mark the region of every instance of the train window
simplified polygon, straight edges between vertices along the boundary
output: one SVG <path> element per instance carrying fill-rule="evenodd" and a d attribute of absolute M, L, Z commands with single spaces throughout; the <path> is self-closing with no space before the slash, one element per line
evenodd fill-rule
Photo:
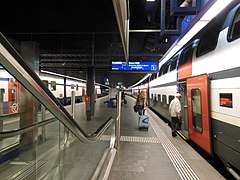
<path fill-rule="evenodd" d="M 56 81 L 51 81 L 50 85 L 51 83 L 51 91 L 56 91 Z"/>
<path fill-rule="evenodd" d="M 42 80 L 43 84 L 48 88 L 48 81 L 46 80 Z"/>
<path fill-rule="evenodd" d="M 165 74 L 168 72 L 169 65 L 166 63 L 163 65 L 163 69 L 162 73 Z"/>
<path fill-rule="evenodd" d="M 220 100 L 219 103 L 220 101 L 220 106 L 229 108 L 233 108 L 232 97 L 232 93 L 220 93 L 220 98 L 219 96 Z"/>
<path fill-rule="evenodd" d="M 142 85 L 147 83 L 148 82 L 148 78 L 146 79 L 141 83 Z"/>
<path fill-rule="evenodd" d="M 11 99 L 12 97 L 11 101 L 14 102 L 18 101 L 17 100 L 16 96 L 17 96 L 16 92 L 17 94 L 17 87 L 14 83 L 11 88 L 12 88 L 11 91 Z"/>
<path fill-rule="evenodd" d="M 154 94 L 154 101 L 157 101 L 157 96 L 158 95 Z"/>
<path fill-rule="evenodd" d="M 191 92 L 191 98 L 192 102 L 191 100 L 192 108 L 192 115 L 193 129 L 199 132 L 200 133 L 202 133 L 202 116 L 201 99 L 201 93 L 200 89 L 192 89 Z"/>
<path fill-rule="evenodd" d="M 170 103 L 174 98 L 174 96 L 170 95 L 169 98 L 169 105 Z"/>
<path fill-rule="evenodd" d="M 155 79 L 156 79 L 157 75 L 157 73 L 155 73 L 151 75 L 150 80 L 151 81 Z"/>
<path fill-rule="evenodd" d="M 172 60 L 171 64 L 170 69 L 170 71 L 172 71 L 176 69 L 177 60 L 177 57 L 176 57 Z"/>
<path fill-rule="evenodd" d="M 240 10 L 239 8 L 234 18 L 232 26 L 230 32 L 229 36 L 229 40 L 232 41 L 239 38 L 240 36 Z"/>
<path fill-rule="evenodd" d="M 162 95 L 162 104 L 164 108 L 167 108 L 167 99 L 166 95 Z"/>
<path fill-rule="evenodd" d="M 158 101 L 161 102 L 161 96 L 162 95 L 158 94 Z"/>
<path fill-rule="evenodd" d="M 183 65 L 187 63 L 187 62 L 191 56 L 193 51 L 192 47 L 189 47 L 184 50 L 183 51 L 180 58 L 179 65 Z"/>
<path fill-rule="evenodd" d="M 159 76 L 160 77 L 163 73 L 162 74 L 163 70 L 163 65 L 162 65 L 159 71 L 158 77 Z"/>
<path fill-rule="evenodd" d="M 197 48 L 196 57 L 199 57 L 212 51 L 216 48 L 218 40 L 219 35 L 219 31 L 220 32 L 224 22 L 224 18 L 216 18 L 212 20 L 211 23 L 208 24 L 200 34 L 201 35 L 198 47 Z"/>
<path fill-rule="evenodd" d="M 157 77 L 157 73 L 154 73 L 153 75 L 153 79 L 156 79 Z"/>

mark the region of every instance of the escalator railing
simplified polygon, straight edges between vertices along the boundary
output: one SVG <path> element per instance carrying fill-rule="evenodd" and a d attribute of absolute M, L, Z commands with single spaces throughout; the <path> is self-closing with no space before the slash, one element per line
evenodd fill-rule
<path fill-rule="evenodd" d="M 107 123 L 96 132 L 90 135 L 84 132 L 81 128 L 67 111 L 64 107 L 54 96 L 44 85 L 41 80 L 37 75 L 32 69 L 18 53 L 4 37 L 1 33 L 0 40 L 0 48 L 1 52 L 0 57 L 0 61 L 7 71 L 12 73 L 11 74 L 35 97 L 56 117 L 71 131 L 76 135 L 77 138 L 83 142 L 88 143 L 96 141 L 100 136 L 109 126 L 113 120 L 110 119 L 108 123 Z"/>
<path fill-rule="evenodd" d="M 11 120 L 3 120 L 0 111 L 0 146 L 5 146 L 14 142 L 14 146 L 0 154 L 0 176 L 4 179 L 53 179 L 58 178 L 62 179 L 66 178 L 73 179 L 71 176 L 74 168 L 69 166 L 69 164 L 76 164 L 76 169 L 82 172 L 78 179 L 96 179 L 98 174 L 91 175 L 95 170 L 100 171 L 102 163 L 97 162 L 104 161 L 102 156 L 108 152 L 117 153 L 111 150 L 115 147 L 115 119 L 111 117 L 92 133 L 86 133 L 68 112 L 64 106 L 60 103 L 41 81 L 39 77 L 11 45 L 1 33 L 0 35 L 0 66 L 20 83 L 19 87 L 21 96 L 20 107 L 19 114 L 14 114 L 18 117 Z M 66 140 L 66 129 L 72 132 L 73 139 L 79 139 L 79 143 L 73 143 L 72 147 L 65 143 L 69 141 L 69 139 Z M 120 116 L 117 114 L 117 120 L 120 120 Z M 103 156 L 109 158 L 109 155 Z"/>

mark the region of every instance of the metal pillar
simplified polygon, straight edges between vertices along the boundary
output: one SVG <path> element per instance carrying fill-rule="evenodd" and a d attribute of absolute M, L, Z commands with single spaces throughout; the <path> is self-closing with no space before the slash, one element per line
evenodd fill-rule
<path fill-rule="evenodd" d="M 66 88 L 66 77 L 64 77 L 64 89 L 63 102 L 65 106 L 67 102 L 67 97 L 66 99 L 67 95 L 66 91 L 67 93 Z"/>
<path fill-rule="evenodd" d="M 46 119 L 46 110 L 45 106 L 41 104 L 41 109 L 42 117 L 42 121 L 45 121 Z M 46 139 L 46 126 L 42 126 L 41 130 L 42 140 L 45 141 Z"/>
<path fill-rule="evenodd" d="M 95 102 L 95 67 L 93 66 L 89 67 L 88 66 L 87 73 L 87 83 L 86 102 L 85 100 L 86 106 L 86 112 L 87 120 L 91 120 L 91 116 L 95 116 L 94 115 L 95 106 L 94 108 Z"/>
<path fill-rule="evenodd" d="M 121 101 L 122 93 L 120 90 L 117 95 L 117 116 L 115 125 L 116 141 L 116 148 L 118 149 L 120 146 L 120 135 L 121 137 L 120 133 L 120 129 L 121 113 Z"/>
<path fill-rule="evenodd" d="M 75 99 L 76 93 L 77 92 L 73 91 L 71 93 L 71 114 L 74 120 L 75 116 Z"/>

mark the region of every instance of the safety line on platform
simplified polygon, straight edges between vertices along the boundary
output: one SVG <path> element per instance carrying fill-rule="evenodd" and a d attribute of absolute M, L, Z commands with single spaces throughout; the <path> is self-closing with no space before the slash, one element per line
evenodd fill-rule
<path fill-rule="evenodd" d="M 121 142 L 131 142 L 146 143 L 161 143 L 161 140 L 159 138 L 155 137 L 147 137 L 131 136 L 121 136 L 120 139 Z M 103 135 L 101 138 L 101 140 L 106 141 L 110 141 L 110 135 Z"/>
<path fill-rule="evenodd" d="M 199 180 L 199 178 L 189 165 L 182 156 L 166 135 L 162 130 L 157 124 L 154 119 L 155 118 L 151 118 L 150 124 L 161 143 L 165 151 L 178 173 L 181 178 L 181 179 L 188 180 L 188 179 L 195 180 Z"/>

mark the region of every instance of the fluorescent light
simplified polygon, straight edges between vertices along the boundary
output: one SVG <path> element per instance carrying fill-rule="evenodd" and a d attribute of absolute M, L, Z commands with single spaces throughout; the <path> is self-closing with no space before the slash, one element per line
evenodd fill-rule
<path fill-rule="evenodd" d="M 145 0 L 148 2 L 155 2 L 155 0 Z"/>
<path fill-rule="evenodd" d="M 64 77 L 71 79 L 80 81 L 85 82 L 86 82 L 86 80 L 73 77 L 60 74 L 48 71 L 42 70 L 41 69 L 41 73 L 44 73 L 57 76 Z"/>

